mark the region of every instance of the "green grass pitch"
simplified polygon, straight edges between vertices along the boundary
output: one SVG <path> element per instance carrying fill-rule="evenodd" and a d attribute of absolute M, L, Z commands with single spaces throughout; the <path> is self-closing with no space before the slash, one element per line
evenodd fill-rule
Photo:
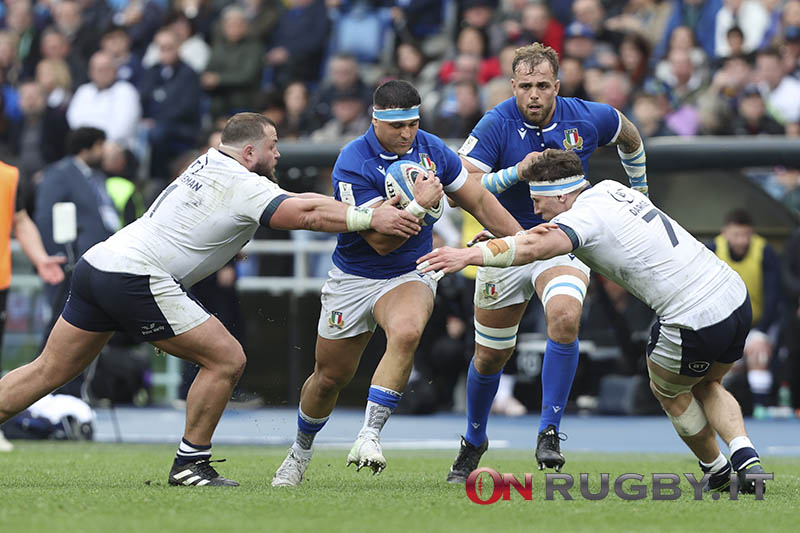
<path fill-rule="evenodd" d="M 220 473 L 243 483 L 239 488 L 193 488 L 168 486 L 166 479 L 174 451 L 174 446 L 18 442 L 15 452 L 0 455 L 0 531 L 4 533 L 51 532 L 178 532 L 345 531 L 394 532 L 546 531 L 556 533 L 577 531 L 686 532 L 797 532 L 800 521 L 800 461 L 796 458 L 766 458 L 765 470 L 776 474 L 762 502 L 743 494 L 739 500 L 695 500 L 688 482 L 682 477 L 683 498 L 675 501 L 654 501 L 649 486 L 647 500 L 623 501 L 611 492 L 604 501 L 583 500 L 577 487 L 570 491 L 575 500 L 544 500 L 544 475 L 536 469 L 530 450 L 489 450 L 481 463 L 502 473 L 533 473 L 533 498 L 528 502 L 512 490 L 511 500 L 480 506 L 468 500 L 463 486 L 450 486 L 443 481 L 455 451 L 386 451 L 388 468 L 379 476 L 345 467 L 346 449 L 318 449 L 301 487 L 276 489 L 270 487 L 271 476 L 286 454 L 284 448 L 216 446 L 215 457 L 229 460 L 219 465 Z M 599 472 L 610 472 L 612 481 L 622 473 L 642 473 L 648 486 L 651 473 L 700 473 L 690 455 L 581 453 L 567 452 L 566 474 L 590 473 L 594 492 L 599 488 Z"/>

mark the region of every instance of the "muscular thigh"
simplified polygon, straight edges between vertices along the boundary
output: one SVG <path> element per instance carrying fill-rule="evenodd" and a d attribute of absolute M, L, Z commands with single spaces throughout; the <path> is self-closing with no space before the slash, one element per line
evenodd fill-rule
<path fill-rule="evenodd" d="M 356 370 L 363 352 L 372 335 L 372 332 L 365 332 L 356 336 L 342 339 L 328 339 L 318 336 L 315 351 L 315 372 L 340 382 L 350 380 L 354 374 Z"/>
<path fill-rule="evenodd" d="M 223 361 L 234 352 L 240 351 L 241 347 L 237 341 L 215 316 L 210 316 L 207 320 L 187 331 L 170 338 L 152 342 L 157 348 L 172 355 L 192 362 L 202 367 L 213 366 Z"/>
<path fill-rule="evenodd" d="M 377 301 L 373 309 L 373 313 L 377 322 L 384 330 L 389 338 L 397 330 L 409 330 L 417 331 L 421 334 L 432 312 L 434 301 L 434 294 L 430 285 L 421 281 L 411 280 L 396 286 L 381 296 Z"/>

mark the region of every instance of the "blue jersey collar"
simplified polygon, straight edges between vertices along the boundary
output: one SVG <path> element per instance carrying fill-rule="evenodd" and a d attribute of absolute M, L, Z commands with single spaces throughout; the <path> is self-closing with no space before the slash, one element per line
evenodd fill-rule
<path fill-rule="evenodd" d="M 384 160 L 393 161 L 401 158 L 398 154 L 388 151 L 382 146 L 375 133 L 373 125 L 371 125 L 364 136 L 365 139 L 372 152 L 378 155 Z M 413 142 L 407 154 L 410 154 L 414 152 L 417 146 L 419 137 L 419 132 Z"/>

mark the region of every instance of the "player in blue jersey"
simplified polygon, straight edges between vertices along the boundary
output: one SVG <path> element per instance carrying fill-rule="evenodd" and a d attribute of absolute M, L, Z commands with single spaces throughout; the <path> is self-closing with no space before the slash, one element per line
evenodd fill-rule
<path fill-rule="evenodd" d="M 559 426 L 578 363 L 578 328 L 590 270 L 571 254 L 508 269 L 479 267 L 475 290 L 475 353 L 467 374 L 467 429 L 458 455 L 446 479 L 452 483 L 464 483 L 488 447 L 486 428 L 490 410 L 505 364 L 514 351 L 519 323 L 531 297 L 535 292 L 545 309 L 548 339 L 542 366 L 542 412 L 535 456 L 540 467 L 561 468 L 565 462 L 559 445 Z M 542 223 L 543 219 L 535 214 L 526 182 L 520 182 L 520 175 L 548 148 L 572 150 L 578 154 L 588 175 L 588 158 L 598 146 L 615 144 L 633 188 L 647 194 L 644 145 L 636 128 L 624 115 L 611 106 L 577 99 L 559 97 L 558 58 L 554 49 L 537 43 L 517 49 L 513 60 L 512 97 L 486 113 L 458 151 L 471 177 L 482 182 L 526 229 Z"/>
<path fill-rule="evenodd" d="M 354 375 L 364 349 L 378 324 L 384 329 L 387 339 L 386 350 L 374 374 L 369 392 L 364 424 L 348 456 L 348 465 L 367 466 L 376 474 L 386 466 L 379 439 L 381 429 L 401 398 L 411 371 L 414 353 L 433 308 L 436 282 L 431 276 L 416 273 L 416 259 L 432 249 L 432 225 L 427 225 L 416 235 L 409 238 L 388 238 L 371 231 L 340 233 L 333 257 L 334 266 L 322 291 L 314 372 L 302 387 L 296 440 L 272 481 L 272 486 L 293 486 L 301 482 L 311 457 L 313 437 L 322 429 L 334 407 L 340 391 Z M 344 147 L 336 162 L 332 176 L 335 197 L 353 206 L 372 206 L 385 200 L 385 171 L 396 160 L 407 160 L 420 163 L 432 172 L 426 181 L 418 180 L 414 186 L 415 201 L 405 209 L 423 209 L 414 215 L 420 217 L 441 199 L 442 189 L 494 233 L 511 236 L 522 228 L 495 197 L 476 180 L 470 180 L 458 156 L 437 137 L 419 129 L 420 96 L 412 85 L 403 81 L 390 81 L 375 89 L 372 125 L 365 134 Z"/>

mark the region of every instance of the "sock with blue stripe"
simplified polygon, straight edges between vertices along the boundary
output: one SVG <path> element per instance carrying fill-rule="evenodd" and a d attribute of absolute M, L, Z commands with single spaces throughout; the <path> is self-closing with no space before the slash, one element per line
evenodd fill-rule
<path fill-rule="evenodd" d="M 211 455 L 211 444 L 207 445 L 197 445 L 190 442 L 184 437 L 181 441 L 176 456 L 176 460 L 179 465 L 183 465 L 196 462 L 196 461 L 204 459 L 210 459 Z"/>
<path fill-rule="evenodd" d="M 300 455 L 310 455 L 313 442 L 316 435 L 324 426 L 327 422 L 329 418 L 328 416 L 321 418 L 314 418 L 303 413 L 301 408 L 298 408 L 297 423 L 298 428 L 295 441 L 291 447 Z"/>
<path fill-rule="evenodd" d="M 395 410 L 399 402 L 402 397 L 402 393 L 380 386 L 372 385 L 369 390 L 364 423 L 358 435 L 371 435 L 377 438 L 392 412 Z"/>
<path fill-rule="evenodd" d="M 731 454 L 731 463 L 734 470 L 738 472 L 753 463 L 759 462 L 759 457 L 750 439 L 746 436 L 739 436 L 731 440 L 729 447 Z"/>
<path fill-rule="evenodd" d="M 543 359 L 541 376 L 542 384 L 542 405 L 539 432 L 543 431 L 548 425 L 554 425 L 557 432 L 566 406 L 578 363 L 579 355 L 579 343 L 577 339 L 571 343 L 563 344 L 548 338 Z"/>
<path fill-rule="evenodd" d="M 502 370 L 495 374 L 489 375 L 480 374 L 475 367 L 473 359 L 469 366 L 466 386 L 467 402 L 467 431 L 464 437 L 466 441 L 478 448 L 487 439 L 486 428 L 491 407 L 499 385 L 502 374 Z"/>

